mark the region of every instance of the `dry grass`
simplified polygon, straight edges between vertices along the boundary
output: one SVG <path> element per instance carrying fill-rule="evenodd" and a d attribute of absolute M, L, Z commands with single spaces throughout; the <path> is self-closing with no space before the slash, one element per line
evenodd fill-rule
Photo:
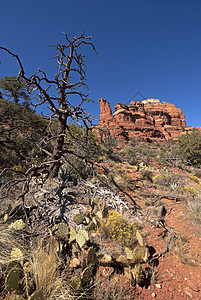
<path fill-rule="evenodd" d="M 0 223 L 0 265 L 4 265 L 9 263 L 11 260 L 11 252 L 13 248 L 19 248 L 26 257 L 27 251 L 27 250 L 25 246 L 24 247 L 23 237 L 20 231 L 15 231 L 12 229 L 10 229 L 7 223 Z"/>
<path fill-rule="evenodd" d="M 44 299 L 52 300 L 61 299 L 74 299 L 70 294 L 69 290 L 64 279 L 59 276 L 58 271 L 59 263 L 57 255 L 54 247 L 49 247 L 49 249 L 45 248 L 41 246 L 37 246 L 39 247 L 33 252 L 31 260 L 32 262 L 32 268 L 33 276 L 35 283 L 37 291 L 42 291 Z"/>
<path fill-rule="evenodd" d="M 188 199 L 189 212 L 191 220 L 195 221 L 201 224 L 201 200 L 199 195 L 198 197 L 197 197 L 193 199 Z"/>

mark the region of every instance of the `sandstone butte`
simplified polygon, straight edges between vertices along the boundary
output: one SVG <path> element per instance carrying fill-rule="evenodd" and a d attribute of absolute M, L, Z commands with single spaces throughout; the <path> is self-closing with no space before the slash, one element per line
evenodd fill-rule
<path fill-rule="evenodd" d="M 116 137 L 124 143 L 128 142 L 131 137 L 134 137 L 140 141 L 150 142 L 155 141 L 161 142 L 170 139 L 177 140 L 180 134 L 184 133 L 189 130 L 191 131 L 192 127 L 186 127 L 185 117 L 181 109 L 174 106 L 176 105 L 165 102 L 160 102 L 160 100 L 151 98 L 141 101 L 132 101 L 129 106 L 119 103 L 115 105 L 115 110 L 113 114 L 109 103 L 104 98 L 99 99 L 100 107 L 100 117 L 99 122 L 95 129 L 99 136 L 104 140 L 105 136 L 109 134 Z M 201 130 L 201 128 L 194 127 L 196 129 Z"/>

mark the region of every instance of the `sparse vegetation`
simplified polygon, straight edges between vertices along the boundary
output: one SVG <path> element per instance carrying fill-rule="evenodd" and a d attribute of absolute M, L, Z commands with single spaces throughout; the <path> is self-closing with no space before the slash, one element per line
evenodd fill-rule
<path fill-rule="evenodd" d="M 189 164 L 195 166 L 200 166 L 201 164 L 201 132 L 195 130 L 190 133 L 187 132 L 185 135 L 181 135 L 181 136 L 178 141 L 178 150 L 181 157 Z"/>
<path fill-rule="evenodd" d="M 123 145 L 108 133 L 103 140 L 97 138 L 91 125 L 92 116 L 85 113 L 82 103 L 90 100 L 83 89 L 86 85 L 83 55 L 78 52 L 81 45 L 89 45 L 95 50 L 90 38 L 83 34 L 70 40 L 65 34 L 67 45 L 57 45 L 59 69 L 53 80 L 49 81 L 45 72 L 38 70 L 31 78 L 26 77 L 18 56 L 1 47 L 16 58 L 21 68 L 21 77 L 7 77 L 0 79 L 0 134 L 0 211 L 0 298 L 14 300 L 69 300 L 73 299 L 94 300 L 104 299 L 109 300 L 134 299 L 138 292 L 157 282 L 157 265 L 161 263 L 160 258 L 168 252 L 170 262 L 174 254 L 183 264 L 199 266 L 199 253 L 190 253 L 196 242 L 198 227 L 201 223 L 201 132 L 195 131 L 182 135 L 177 142 L 171 140 L 161 143 L 147 143 L 131 138 L 127 145 Z M 52 114 L 50 118 L 37 114 L 31 107 L 31 93 L 35 88 L 38 92 L 39 104 L 48 103 Z M 47 93 L 51 90 L 44 87 L 43 82 L 53 84 L 59 93 L 57 97 Z M 74 107 L 67 98 L 75 94 L 81 99 L 81 103 Z M 79 78 L 73 78 L 68 74 L 75 71 Z M 125 103 L 122 108 L 128 109 Z M 169 275 L 173 276 L 168 268 Z"/>
<path fill-rule="evenodd" d="M 109 211 L 108 216 L 108 217 L 105 223 L 103 221 L 101 225 L 101 230 L 104 236 L 109 239 L 115 240 L 122 245 L 126 246 L 131 247 L 136 244 L 137 240 L 136 235 L 136 230 L 137 230 L 135 225 L 130 224 L 124 220 L 123 219 L 121 215 L 117 212 L 113 211 Z"/>

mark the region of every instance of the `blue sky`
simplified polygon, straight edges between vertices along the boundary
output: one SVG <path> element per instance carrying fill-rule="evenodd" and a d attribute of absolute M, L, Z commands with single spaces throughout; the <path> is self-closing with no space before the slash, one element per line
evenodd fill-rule
<path fill-rule="evenodd" d="M 32 74 L 39 65 L 50 74 L 54 74 L 56 65 L 50 59 L 55 53 L 53 48 L 48 45 L 64 41 L 61 31 L 67 32 L 70 36 L 79 35 L 84 29 L 87 35 L 93 35 L 93 41 L 99 53 L 99 58 L 91 51 L 86 51 L 87 76 L 90 96 L 96 102 L 87 106 L 87 111 L 99 118 L 99 108 L 98 99 L 102 97 L 109 101 L 113 110 L 115 104 L 119 102 L 128 104 L 134 95 L 139 92 L 146 98 L 155 98 L 172 103 L 183 110 L 188 126 L 201 126 L 200 112 L 201 108 L 201 0 L 131 0 L 117 1 L 81 0 L 74 1 L 64 0 L 40 0 L 31 1 L 19 0 L 1 1 L 0 34 L 0 44 L 8 48 L 19 55 L 23 63 L 27 76 Z M 0 56 L 2 63 L 0 67 L 0 76 L 8 76 L 17 75 L 17 63 L 1 51 Z"/>

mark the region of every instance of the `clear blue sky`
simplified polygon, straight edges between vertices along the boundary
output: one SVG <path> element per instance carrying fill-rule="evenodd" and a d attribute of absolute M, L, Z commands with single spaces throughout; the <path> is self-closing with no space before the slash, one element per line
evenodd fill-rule
<path fill-rule="evenodd" d="M 75 1 L 63 0 L 37 0 L 33 1 L 23 0 L 1 1 L 0 32 L 0 44 L 8 48 L 19 55 L 23 63 L 27 76 L 32 74 L 38 65 L 50 73 L 54 73 L 54 63 L 49 59 L 54 55 L 54 51 L 49 45 L 64 41 L 61 32 L 68 32 L 71 36 L 79 35 L 84 29 L 88 35 L 93 35 L 93 41 L 99 53 L 100 59 L 91 51 L 87 52 L 87 76 L 90 96 L 95 100 L 94 104 L 88 105 L 87 110 L 99 118 L 99 108 L 98 99 L 102 97 L 111 103 L 112 110 L 117 102 L 126 103 L 139 91 L 146 98 L 155 98 L 172 103 L 181 108 L 186 116 L 187 126 L 201 126 L 201 0 L 106 0 L 79 0 Z M 0 76 L 6 76 L 17 75 L 17 66 L 16 62 L 0 51 L 0 58 L 2 64 L 0 68 Z"/>

